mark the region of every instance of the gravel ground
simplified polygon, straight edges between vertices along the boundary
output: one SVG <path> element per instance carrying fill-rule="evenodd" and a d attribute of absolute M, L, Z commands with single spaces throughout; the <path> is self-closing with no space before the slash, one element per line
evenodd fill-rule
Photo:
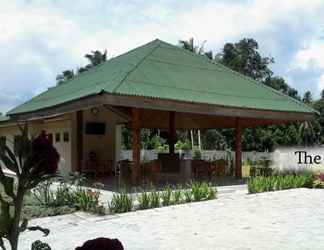
<path fill-rule="evenodd" d="M 40 239 L 49 243 L 53 250 L 71 250 L 80 245 L 86 240 L 98 237 L 108 237 L 120 239 L 126 249 L 135 250 L 170 249 L 174 250 L 179 249 L 212 249 L 259 249 L 324 249 L 324 190 L 295 189 L 291 190 L 249 195 L 242 192 L 221 193 L 219 198 L 215 200 L 134 212 L 118 215 L 100 217 L 83 213 L 37 219 L 29 223 L 49 228 L 51 232 L 49 236 L 45 238 L 38 232 L 26 232 L 21 235 L 20 249 L 29 249 L 32 241 Z"/>

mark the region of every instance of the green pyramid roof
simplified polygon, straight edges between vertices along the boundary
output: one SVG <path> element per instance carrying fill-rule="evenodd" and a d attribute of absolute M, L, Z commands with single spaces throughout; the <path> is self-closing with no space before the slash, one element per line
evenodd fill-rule
<path fill-rule="evenodd" d="M 105 92 L 111 94 L 137 96 L 174 100 L 186 102 L 201 103 L 231 107 L 247 108 L 278 111 L 310 113 L 315 113 L 314 110 L 300 102 L 270 88 L 261 83 L 248 78 L 202 56 L 197 55 L 178 47 L 159 40 L 154 41 L 111 59 L 104 63 L 62 84 L 50 89 L 8 112 L 10 115 L 35 111 Z"/>

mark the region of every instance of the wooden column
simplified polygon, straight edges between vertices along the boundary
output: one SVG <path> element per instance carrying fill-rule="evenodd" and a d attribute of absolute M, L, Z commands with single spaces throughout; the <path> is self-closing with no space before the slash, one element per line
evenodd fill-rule
<path fill-rule="evenodd" d="M 235 175 L 238 179 L 242 178 L 242 129 L 239 118 L 236 119 L 235 138 L 236 139 L 235 142 L 236 147 L 235 150 Z"/>
<path fill-rule="evenodd" d="M 132 108 L 132 134 L 133 132 L 132 141 L 133 166 L 132 173 L 132 178 L 133 184 L 134 184 L 138 183 L 140 172 L 140 110 L 137 108 Z"/>
<path fill-rule="evenodd" d="M 77 127 L 76 125 L 77 131 L 76 136 L 77 136 L 76 140 L 77 154 L 77 163 L 78 165 L 76 167 L 77 171 L 81 172 L 82 171 L 83 153 L 83 129 L 83 111 L 81 111 L 83 110 L 77 111 L 76 116 L 77 116 L 76 119 Z"/>
<path fill-rule="evenodd" d="M 176 138 L 176 134 L 175 119 L 175 112 L 171 111 L 169 113 L 169 153 L 173 155 L 174 153 L 174 146 Z"/>

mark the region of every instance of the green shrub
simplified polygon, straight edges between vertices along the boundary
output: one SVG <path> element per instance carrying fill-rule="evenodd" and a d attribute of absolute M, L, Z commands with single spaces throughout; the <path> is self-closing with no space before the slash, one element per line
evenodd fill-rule
<path fill-rule="evenodd" d="M 154 189 L 149 193 L 150 201 L 150 206 L 151 208 L 155 208 L 160 207 L 160 193 Z"/>
<path fill-rule="evenodd" d="M 179 204 L 183 203 L 183 196 L 182 187 L 183 186 L 179 185 L 176 187 L 177 188 L 173 190 L 172 195 L 172 204 Z"/>
<path fill-rule="evenodd" d="M 192 182 L 191 185 L 192 194 L 194 202 L 195 201 L 200 201 L 205 199 L 207 195 L 208 190 L 208 186 L 204 185 L 204 183 L 196 182 Z"/>
<path fill-rule="evenodd" d="M 48 207 L 53 206 L 53 205 L 55 201 L 55 195 L 53 191 L 51 189 L 51 185 L 54 183 L 50 180 L 48 180 L 41 183 L 32 190 L 32 194 L 33 196 L 39 203 L 40 204 L 46 207 Z"/>
<path fill-rule="evenodd" d="M 252 177 L 248 182 L 248 189 L 249 193 L 255 193 L 271 191 L 282 190 L 294 188 L 309 187 L 312 185 L 313 181 L 313 176 L 309 174 L 306 174 L 302 175 L 279 175 L 263 177 L 262 176 L 258 177 Z"/>
<path fill-rule="evenodd" d="M 73 194 L 74 203 L 75 207 L 79 210 L 90 212 L 94 212 L 97 211 L 99 204 L 99 199 L 100 193 L 96 191 L 92 191 L 91 189 L 87 189 L 87 190 L 79 188 Z"/>
<path fill-rule="evenodd" d="M 190 189 L 185 189 L 183 190 L 184 200 L 186 202 L 192 202 L 193 200 L 192 190 Z"/>
<path fill-rule="evenodd" d="M 143 191 L 137 195 L 137 199 L 139 203 L 139 209 L 146 209 L 150 208 L 150 196 L 148 192 Z"/>
<path fill-rule="evenodd" d="M 112 200 L 111 201 L 108 205 L 111 213 L 123 213 L 131 211 L 133 207 L 133 200 L 131 196 L 124 191 L 120 191 L 122 192 L 117 194 L 118 193 L 113 194 Z"/>
<path fill-rule="evenodd" d="M 213 185 L 209 184 L 208 183 L 208 188 L 207 199 L 209 200 L 216 199 L 217 197 L 217 189 L 211 186 Z"/>
<path fill-rule="evenodd" d="M 171 189 L 170 185 L 166 185 L 164 189 L 161 193 L 162 203 L 163 206 L 169 206 L 171 204 L 172 188 Z"/>
<path fill-rule="evenodd" d="M 205 182 L 191 182 L 191 192 L 193 197 L 193 201 L 200 201 L 204 200 L 215 199 L 217 191 L 216 188 L 213 188 L 212 185 Z"/>
<path fill-rule="evenodd" d="M 61 206 L 65 205 L 70 206 L 74 206 L 74 193 L 68 185 L 64 183 L 61 183 L 57 188 L 55 193 L 55 197 L 54 206 Z"/>

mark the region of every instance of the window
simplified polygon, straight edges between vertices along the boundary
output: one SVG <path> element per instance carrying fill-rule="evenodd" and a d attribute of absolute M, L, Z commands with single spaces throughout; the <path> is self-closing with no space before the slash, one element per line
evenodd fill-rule
<path fill-rule="evenodd" d="M 60 133 L 56 133 L 55 136 L 55 142 L 60 142 L 61 140 L 61 134 Z"/>
<path fill-rule="evenodd" d="M 63 141 L 65 142 L 69 142 L 69 133 L 68 132 L 64 132 L 63 135 Z"/>
<path fill-rule="evenodd" d="M 4 145 L 2 146 L 6 145 L 6 137 L 5 136 L 1 136 L 0 139 L 0 144 L 1 146 Z"/>

